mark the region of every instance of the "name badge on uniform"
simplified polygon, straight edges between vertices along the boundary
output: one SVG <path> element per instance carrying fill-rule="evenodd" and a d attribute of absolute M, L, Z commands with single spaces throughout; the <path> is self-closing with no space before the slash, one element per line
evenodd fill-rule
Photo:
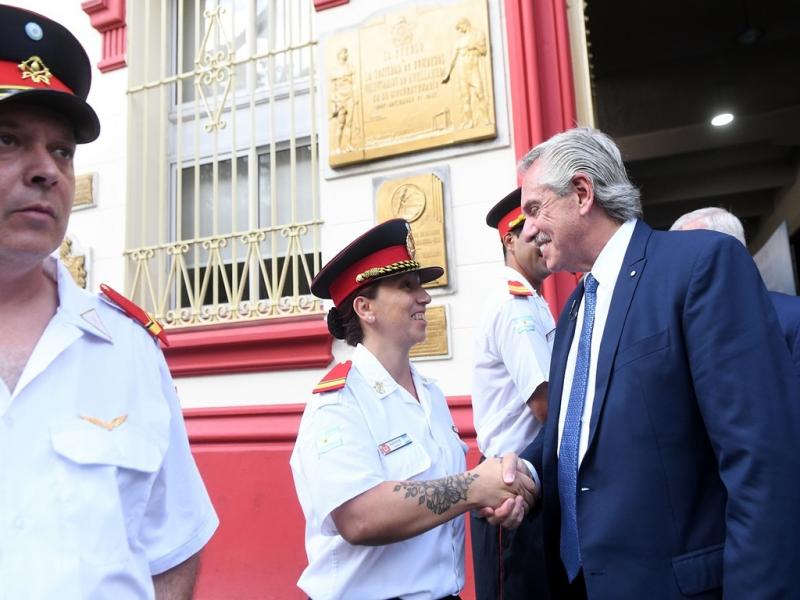
<path fill-rule="evenodd" d="M 401 435 L 380 444 L 378 446 L 379 451 L 385 456 L 395 451 L 412 443 L 412 439 L 405 433 Z"/>

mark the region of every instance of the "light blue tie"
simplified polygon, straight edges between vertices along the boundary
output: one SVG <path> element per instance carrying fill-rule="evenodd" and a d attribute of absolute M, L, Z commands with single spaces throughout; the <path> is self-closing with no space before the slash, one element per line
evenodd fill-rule
<path fill-rule="evenodd" d="M 577 522 L 576 502 L 579 443 L 581 435 L 581 420 L 583 415 L 589 372 L 592 334 L 595 313 L 597 282 L 592 275 L 588 274 L 585 279 L 584 309 L 583 322 L 579 340 L 575 368 L 561 441 L 558 463 L 558 481 L 561 510 L 561 525 L 560 548 L 561 556 L 569 581 L 573 581 L 580 570 L 581 560 Z"/>

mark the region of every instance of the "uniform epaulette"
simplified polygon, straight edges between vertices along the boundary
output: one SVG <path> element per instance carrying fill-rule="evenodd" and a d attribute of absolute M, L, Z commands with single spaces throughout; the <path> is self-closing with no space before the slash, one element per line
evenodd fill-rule
<path fill-rule="evenodd" d="M 114 304 L 118 306 L 124 313 L 139 323 L 155 338 L 161 341 L 165 346 L 169 346 L 166 334 L 162 325 L 153 317 L 143 309 L 128 299 L 105 284 L 100 284 L 100 291 Z"/>
<path fill-rule="evenodd" d="M 314 389 L 312 393 L 316 394 L 338 390 L 345 386 L 347 375 L 352 366 L 352 361 L 348 361 L 339 363 L 328 372 L 320 381 Z"/>
<path fill-rule="evenodd" d="M 525 296 L 532 296 L 533 294 L 530 289 L 520 282 L 512 280 L 508 280 L 508 290 L 511 295 L 516 296 L 524 297 Z"/>

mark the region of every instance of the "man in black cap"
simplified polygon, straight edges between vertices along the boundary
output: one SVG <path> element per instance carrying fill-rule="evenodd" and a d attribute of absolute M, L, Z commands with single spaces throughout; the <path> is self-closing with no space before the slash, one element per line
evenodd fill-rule
<path fill-rule="evenodd" d="M 490 289 L 476 336 L 475 358 L 472 392 L 473 415 L 479 448 L 484 457 L 502 456 L 509 452 L 520 453 L 539 432 L 547 414 L 547 384 L 555 323 L 547 303 L 540 295 L 542 282 L 550 274 L 536 242 L 527 241 L 520 236 L 525 219 L 520 206 L 520 189 L 518 188 L 497 203 L 486 216 L 486 224 L 498 230 L 502 246 L 505 265 Z M 482 600 L 547 599 L 541 538 L 541 517 L 525 520 L 517 531 L 505 530 L 472 512 L 471 517 L 471 535 L 477 599 Z"/>
<path fill-rule="evenodd" d="M 77 288 L 65 267 L 50 256 L 65 236 L 74 193 L 73 155 L 77 144 L 94 141 L 100 133 L 98 118 L 86 101 L 91 81 L 91 66 L 82 46 L 67 29 L 43 16 L 17 8 L 0 5 L 0 458 L 0 586 L 4 598 L 190 598 L 199 554 L 219 523 L 193 461 L 172 379 L 153 335 L 164 336 L 155 322 L 145 318 L 150 334 L 127 315 L 131 309 Z"/>

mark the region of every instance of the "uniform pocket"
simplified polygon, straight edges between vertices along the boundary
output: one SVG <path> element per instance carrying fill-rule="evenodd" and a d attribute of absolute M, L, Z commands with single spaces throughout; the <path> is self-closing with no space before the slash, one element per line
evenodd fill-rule
<path fill-rule="evenodd" d="M 146 473 L 154 473 L 159 467 L 164 456 L 158 445 L 131 427 L 124 424 L 118 429 L 107 431 L 95 425 L 78 423 L 79 424 L 50 432 L 52 444 L 57 454 L 79 465 L 109 465 Z"/>
<path fill-rule="evenodd" d="M 93 424 L 80 421 L 61 425 L 51 430 L 51 444 L 58 457 L 57 474 L 59 508 L 69 543 L 81 562 L 93 566 L 103 566 L 122 563 L 130 558 L 132 541 L 136 538 L 155 476 L 163 461 L 164 451 L 161 445 L 128 423 L 110 431 Z"/>
<path fill-rule="evenodd" d="M 391 452 L 382 457 L 387 480 L 407 480 L 428 470 L 431 466 L 431 460 L 429 455 L 421 445 L 413 441 L 411 443 Z"/>

